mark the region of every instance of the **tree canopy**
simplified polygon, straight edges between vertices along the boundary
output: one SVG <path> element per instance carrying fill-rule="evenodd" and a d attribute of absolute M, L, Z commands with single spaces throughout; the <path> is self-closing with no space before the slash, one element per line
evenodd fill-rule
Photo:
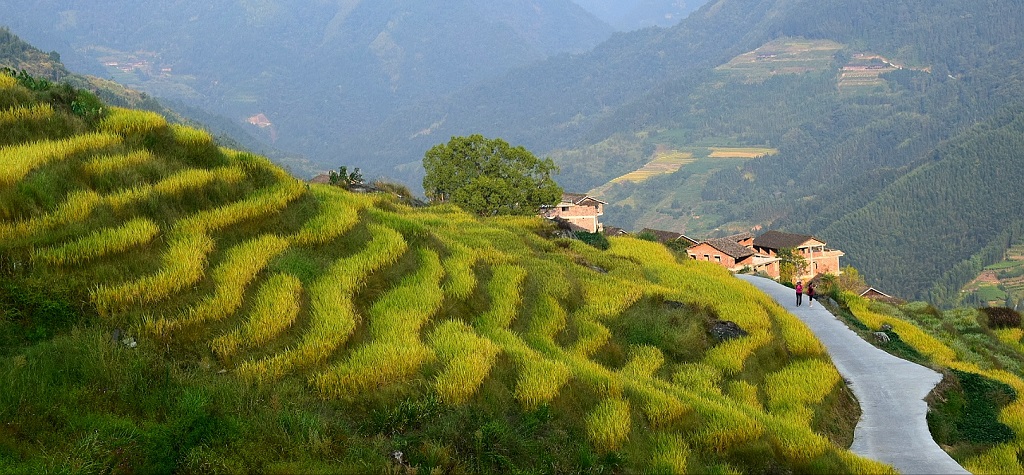
<path fill-rule="evenodd" d="M 429 199 L 436 202 L 451 202 L 470 212 L 483 216 L 516 214 L 523 215 L 536 213 L 541 205 L 556 203 L 562 194 L 562 189 L 550 176 L 559 170 L 550 158 L 539 159 L 522 146 L 513 147 L 502 139 L 489 139 L 478 134 L 467 137 L 454 137 L 446 144 L 436 145 L 426 152 L 423 162 L 426 173 L 422 184 Z"/>

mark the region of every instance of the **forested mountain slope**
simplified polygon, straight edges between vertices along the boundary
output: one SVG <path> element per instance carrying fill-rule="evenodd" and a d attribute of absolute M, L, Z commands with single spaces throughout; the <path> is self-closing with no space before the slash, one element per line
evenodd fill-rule
<path fill-rule="evenodd" d="M 453 472 L 725 472 L 807 471 L 888 473 L 892 470 L 846 451 L 857 415 L 848 391 L 818 342 L 799 321 L 765 296 L 713 264 L 677 259 L 658 243 L 617 237 L 604 252 L 575 240 L 549 238 L 552 224 L 538 217 L 480 219 L 452 207 L 408 208 L 390 194 L 357 194 L 326 185 L 306 185 L 259 156 L 221 148 L 203 131 L 173 124 L 155 113 L 103 106 L 86 92 L 0 74 L 0 248 L 0 472 L 26 473 L 75 471 L 168 473 L 181 471 L 322 472 L 448 471 Z M 745 331 L 726 337 L 710 331 L 727 318 Z"/>
<path fill-rule="evenodd" d="M 691 12 L 701 6 L 706 0 L 574 0 L 574 2 L 585 8 L 599 18 L 621 31 L 629 31 L 652 26 L 669 27 L 674 26 Z"/>

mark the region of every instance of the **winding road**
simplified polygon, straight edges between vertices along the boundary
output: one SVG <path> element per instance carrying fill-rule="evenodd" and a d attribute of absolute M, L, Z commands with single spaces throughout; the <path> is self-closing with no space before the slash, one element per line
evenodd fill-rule
<path fill-rule="evenodd" d="M 891 465 L 904 474 L 965 474 L 969 473 L 937 445 L 930 434 L 926 420 L 927 406 L 924 399 L 941 379 L 941 374 L 917 364 L 893 356 L 865 341 L 819 304 L 808 306 L 806 298 L 802 306 L 796 307 L 794 290 L 766 278 L 738 275 L 770 296 L 806 324 L 825 346 L 839 372 L 848 382 L 862 409 L 862 415 L 856 427 L 851 451 L 859 455 Z"/>

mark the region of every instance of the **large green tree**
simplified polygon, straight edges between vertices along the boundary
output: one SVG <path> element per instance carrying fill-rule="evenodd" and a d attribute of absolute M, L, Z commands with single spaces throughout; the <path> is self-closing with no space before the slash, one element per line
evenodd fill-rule
<path fill-rule="evenodd" d="M 470 212 L 483 216 L 517 214 L 521 215 L 534 214 L 541 205 L 558 203 L 563 190 L 550 176 L 559 170 L 550 158 L 539 159 L 522 146 L 513 147 L 501 139 L 488 139 L 479 134 L 466 137 L 454 137 L 446 144 L 436 145 L 426 152 L 423 162 L 426 174 L 422 184 L 428 197 L 435 202 L 451 202 Z"/>

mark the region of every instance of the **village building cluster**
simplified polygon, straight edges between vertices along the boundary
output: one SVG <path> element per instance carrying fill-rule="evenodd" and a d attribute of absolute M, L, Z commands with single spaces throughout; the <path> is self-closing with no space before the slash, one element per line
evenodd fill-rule
<path fill-rule="evenodd" d="M 645 228 L 637 234 L 651 236 L 665 244 L 684 244 L 691 259 L 715 263 L 733 272 L 748 270 L 754 273 L 762 273 L 777 280 L 781 274 L 781 251 L 788 250 L 804 260 L 807 264 L 802 273 L 793 277 L 799 280 L 809 280 L 820 274 L 840 274 L 839 258 L 845 255 L 842 251 L 826 247 L 827 243 L 813 236 L 787 233 L 772 230 L 757 236 L 747 233 L 724 237 L 699 240 L 691 238 L 682 233 Z M 567 223 L 573 230 L 592 233 L 601 232 L 607 235 L 622 235 L 626 232 L 618 228 L 603 226 L 599 219 L 603 214 L 605 202 L 585 194 L 565 193 L 558 205 L 542 207 L 540 214 L 544 217 Z"/>

